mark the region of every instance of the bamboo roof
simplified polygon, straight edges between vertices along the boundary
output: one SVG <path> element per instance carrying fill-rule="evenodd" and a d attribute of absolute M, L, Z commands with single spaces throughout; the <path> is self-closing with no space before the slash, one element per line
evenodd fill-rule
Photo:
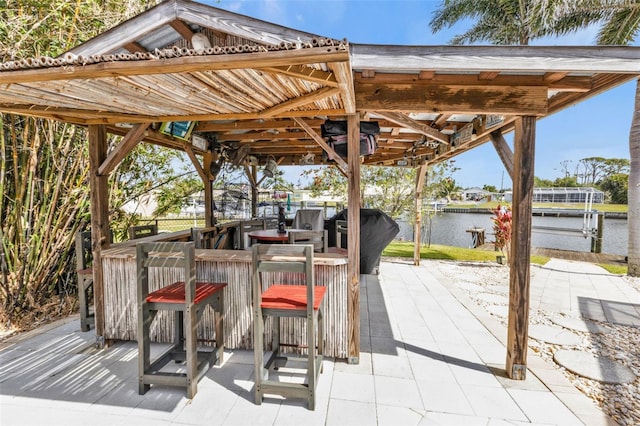
<path fill-rule="evenodd" d="M 640 47 L 508 47 L 486 46 L 399 46 L 361 45 L 302 32 L 186 0 L 168 0 L 78 46 L 57 58 L 32 58 L 0 64 L 0 111 L 55 119 L 82 125 L 107 124 L 110 132 L 124 135 L 137 124 L 146 141 L 198 153 L 211 148 L 238 166 L 250 162 L 264 164 L 268 156 L 274 156 L 280 164 L 325 164 L 320 126 L 326 119 L 344 119 L 348 114 L 360 113 L 361 119 L 378 121 L 381 127 L 376 154 L 363 158 L 364 164 L 415 165 L 441 161 L 488 141 L 490 132 L 511 130 L 518 115 L 543 117 L 640 75 Z M 172 138 L 159 132 L 161 122 L 196 121 L 195 141 Z M 211 46 L 200 47 L 192 43 L 203 34 Z"/>

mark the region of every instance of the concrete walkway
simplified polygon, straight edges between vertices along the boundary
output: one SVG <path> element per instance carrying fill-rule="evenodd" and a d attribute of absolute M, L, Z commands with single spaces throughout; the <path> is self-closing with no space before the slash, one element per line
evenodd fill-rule
<path fill-rule="evenodd" d="M 105 352 L 92 349 L 95 334 L 79 332 L 79 321 L 67 322 L 5 348 L 0 352 L 0 421 L 1 425 L 99 425 L 103 424 L 212 425 L 494 425 L 519 424 L 552 425 L 600 425 L 613 424 L 590 400 L 577 391 L 558 371 L 530 351 L 527 381 L 513 381 L 506 378 L 504 372 L 506 330 L 497 320 L 464 295 L 454 284 L 426 262 L 418 268 L 408 264 L 383 262 L 380 276 L 363 276 L 361 296 L 361 356 L 359 365 L 349 365 L 340 361 L 326 360 L 319 384 L 317 410 L 307 411 L 305 403 L 295 400 L 268 399 L 259 407 L 253 403 L 253 353 L 246 351 L 227 351 L 225 364 L 210 370 L 200 382 L 198 393 L 193 400 L 185 399 L 183 389 L 156 387 L 143 396 L 137 395 L 137 347 L 135 342 L 121 342 Z"/>

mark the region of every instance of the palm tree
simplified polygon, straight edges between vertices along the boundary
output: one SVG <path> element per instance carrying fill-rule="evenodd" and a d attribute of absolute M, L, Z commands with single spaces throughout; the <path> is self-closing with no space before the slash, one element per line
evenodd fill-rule
<path fill-rule="evenodd" d="M 472 43 L 484 41 L 500 45 L 527 45 L 531 40 L 559 33 L 554 25 L 558 18 L 566 9 L 568 0 L 444 0 L 440 9 L 435 12 L 430 24 L 433 32 L 437 32 L 446 27 L 450 27 L 459 21 L 465 19 L 473 19 L 477 21 L 466 33 L 455 36 L 451 41 L 452 44 L 459 44 Z"/>
<path fill-rule="evenodd" d="M 430 23 L 432 29 L 435 33 L 445 27 L 449 27 L 463 19 L 473 19 L 477 21 L 470 30 L 453 38 L 451 42 L 457 44 L 485 41 L 495 44 L 528 44 L 530 40 L 546 36 L 566 34 L 596 23 L 601 25 L 597 40 L 597 44 L 616 45 L 627 45 L 633 42 L 640 31 L 640 0 L 444 0 L 440 9 L 436 11 Z M 630 158 L 628 226 L 629 230 L 628 263 L 628 275 L 633 276 L 640 276 L 640 80 L 638 80 L 635 99 L 635 109 L 632 121 L 629 140 Z"/>

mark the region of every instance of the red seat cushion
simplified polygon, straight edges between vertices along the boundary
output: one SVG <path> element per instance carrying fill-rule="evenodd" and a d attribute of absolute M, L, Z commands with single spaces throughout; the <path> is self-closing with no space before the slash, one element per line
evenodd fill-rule
<path fill-rule="evenodd" d="M 262 300 L 261 307 L 268 309 L 278 309 L 301 310 L 306 309 L 307 303 L 307 287 L 303 285 L 290 285 L 274 284 L 267 289 L 262 295 Z M 318 310 L 326 291 L 326 286 L 314 286 L 314 310 Z"/>
<path fill-rule="evenodd" d="M 177 282 L 162 288 L 151 293 L 147 296 L 146 301 L 152 303 L 185 303 L 185 282 Z M 224 288 L 228 284 L 222 283 L 196 282 L 196 291 L 194 299 L 196 305 L 211 295 Z"/>

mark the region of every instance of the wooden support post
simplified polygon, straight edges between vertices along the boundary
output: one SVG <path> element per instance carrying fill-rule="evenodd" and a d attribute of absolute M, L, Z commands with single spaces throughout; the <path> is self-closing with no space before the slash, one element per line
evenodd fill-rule
<path fill-rule="evenodd" d="M 418 266 L 420 263 L 421 229 L 422 221 L 422 193 L 428 167 L 426 164 L 420 166 L 417 170 L 416 180 L 415 201 L 415 214 L 414 237 L 414 265 Z"/>
<path fill-rule="evenodd" d="M 205 179 L 203 182 L 204 186 L 204 192 L 205 214 L 205 224 L 204 226 L 208 228 L 214 226 L 216 223 L 216 219 L 213 213 L 214 209 L 213 208 L 213 181 L 209 179 Z"/>
<path fill-rule="evenodd" d="M 348 286 L 347 305 L 349 346 L 348 363 L 358 365 L 360 352 L 360 289 L 359 284 L 360 270 L 360 163 L 359 141 L 360 137 L 360 121 L 358 115 L 349 115 L 347 120 L 348 128 L 348 244 L 347 251 L 348 255 L 347 278 Z"/>
<path fill-rule="evenodd" d="M 591 240 L 591 253 L 602 253 L 603 236 L 604 226 L 604 212 L 598 214 L 596 219 L 597 223 L 597 230 L 596 235 L 592 235 Z"/>
<path fill-rule="evenodd" d="M 107 157 L 107 134 L 105 125 L 88 125 L 90 172 L 91 228 L 93 264 L 93 281 L 96 339 L 96 345 L 101 348 L 105 345 L 104 291 L 101 255 L 102 250 L 108 248 L 110 244 L 110 231 L 108 209 L 108 173 L 100 176 L 99 169 Z"/>
<path fill-rule="evenodd" d="M 530 254 L 532 203 L 534 176 L 535 133 L 536 117 L 526 116 L 516 121 L 514 142 L 515 150 L 514 161 L 512 234 L 510 264 L 510 280 L 506 372 L 511 379 L 520 380 L 526 379 L 528 340 L 528 320 L 530 293 Z"/>
<path fill-rule="evenodd" d="M 218 155 L 212 151 L 208 151 L 203 154 L 203 172 L 204 177 L 202 178 L 203 182 L 204 193 L 205 215 L 205 224 L 204 226 L 208 228 L 213 226 L 218 222 L 214 215 L 213 185 L 213 183 L 218 176 L 211 173 L 211 165 L 218 160 Z"/>
<path fill-rule="evenodd" d="M 256 183 L 258 180 L 258 166 L 251 166 L 251 217 L 258 217 L 258 184 Z"/>

